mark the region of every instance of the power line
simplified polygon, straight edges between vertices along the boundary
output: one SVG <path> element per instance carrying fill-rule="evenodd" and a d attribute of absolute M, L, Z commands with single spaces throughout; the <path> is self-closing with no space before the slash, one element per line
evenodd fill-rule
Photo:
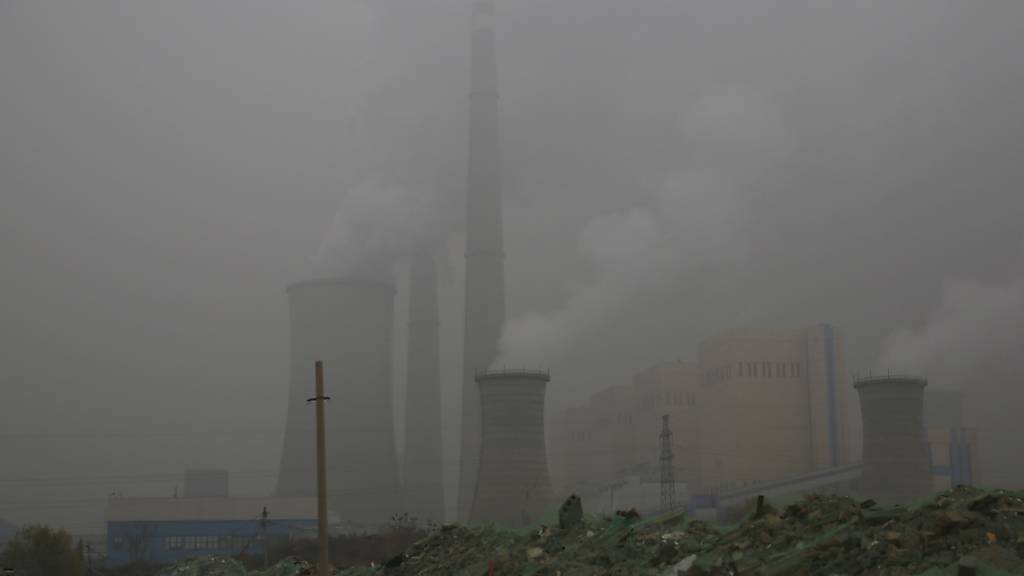
<path fill-rule="evenodd" d="M 169 438 L 186 438 L 220 436 L 283 435 L 283 428 L 254 428 L 252 429 L 220 430 L 195 430 L 172 432 L 143 433 L 127 432 L 69 432 L 65 433 L 29 432 L 0 433 L 0 439 L 11 440 L 23 439 L 28 440 L 55 440 L 78 439 L 146 439 Z"/>
<path fill-rule="evenodd" d="M 134 474 L 98 476 L 61 477 L 57 476 L 45 477 L 26 477 L 0 478 L 0 485 L 31 484 L 35 487 L 76 486 L 86 486 L 113 483 L 131 483 L 135 484 L 152 483 L 157 483 L 180 480 L 182 476 L 181 472 L 174 473 Z M 232 478 L 256 478 L 277 476 L 277 470 L 259 470 L 243 471 L 231 473 Z"/>

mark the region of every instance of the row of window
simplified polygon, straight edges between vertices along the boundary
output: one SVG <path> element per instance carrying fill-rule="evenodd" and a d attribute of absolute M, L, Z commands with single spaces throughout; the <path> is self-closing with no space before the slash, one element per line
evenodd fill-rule
<path fill-rule="evenodd" d="M 736 362 L 736 378 L 800 378 L 802 370 L 800 363 L 786 362 L 756 361 L 749 361 L 745 362 Z M 706 384 L 714 384 L 733 378 L 733 365 L 726 365 L 707 372 L 704 376 Z"/>
<path fill-rule="evenodd" d="M 252 543 L 253 539 L 250 537 L 234 536 L 169 536 L 164 538 L 164 549 L 169 550 L 239 550 L 249 547 Z"/>

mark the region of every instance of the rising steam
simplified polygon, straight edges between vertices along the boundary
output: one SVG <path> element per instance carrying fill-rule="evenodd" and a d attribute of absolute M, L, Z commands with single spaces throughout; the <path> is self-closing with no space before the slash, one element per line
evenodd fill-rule
<path fill-rule="evenodd" d="M 743 257 L 745 246 L 743 230 L 747 214 L 745 195 L 751 193 L 738 184 L 733 175 L 737 164 L 761 161 L 786 153 L 789 145 L 785 127 L 766 96 L 735 86 L 727 86 L 711 92 L 680 116 L 680 128 L 697 143 L 706 145 L 706 150 L 682 161 L 683 168 L 648 182 L 638 182 L 638 187 L 651 190 L 641 202 L 622 211 L 598 217 L 587 224 L 578 235 L 579 250 L 595 271 L 595 278 L 573 290 L 564 307 L 548 314 L 529 313 L 505 322 L 495 365 L 547 365 L 583 336 L 594 331 L 611 318 L 631 306 L 642 306 L 645 292 L 677 281 L 681 274 L 710 261 L 729 262 Z"/>
<path fill-rule="evenodd" d="M 1004 283 L 983 283 L 975 281 L 951 281 L 945 286 L 940 304 L 926 324 L 917 329 L 904 329 L 893 333 L 885 341 L 881 358 L 882 367 L 927 375 L 931 386 L 956 388 L 965 391 L 965 412 L 981 433 L 980 447 L 983 481 L 989 485 L 1019 485 L 1024 482 L 1024 477 L 1017 464 L 1019 439 L 1024 436 L 1024 419 L 1020 418 L 1019 406 L 1024 405 L 1024 379 L 1021 368 L 1021 353 L 1024 349 L 1024 248 L 1014 275 Z"/>
<path fill-rule="evenodd" d="M 313 260 L 314 275 L 319 278 L 349 276 L 372 279 L 389 279 L 394 263 L 425 243 L 433 241 L 441 228 L 444 200 L 434 187 L 415 188 L 369 176 L 344 194 L 332 225 Z"/>

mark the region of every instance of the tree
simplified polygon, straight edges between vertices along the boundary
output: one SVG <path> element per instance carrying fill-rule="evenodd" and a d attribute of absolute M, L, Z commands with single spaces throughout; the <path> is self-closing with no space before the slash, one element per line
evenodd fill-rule
<path fill-rule="evenodd" d="M 85 572 L 83 559 L 75 550 L 71 535 L 63 530 L 54 530 L 42 525 L 26 527 L 20 531 L 7 544 L 0 555 L 0 565 L 14 569 L 16 574 L 27 576 L 82 576 Z"/>

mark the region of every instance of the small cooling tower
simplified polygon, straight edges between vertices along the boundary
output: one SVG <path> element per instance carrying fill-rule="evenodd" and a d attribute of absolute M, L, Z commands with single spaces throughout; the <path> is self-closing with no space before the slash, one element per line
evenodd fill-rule
<path fill-rule="evenodd" d="M 372 526 L 382 524 L 401 509 L 393 426 L 391 370 L 393 303 L 395 290 L 390 284 L 354 279 L 322 279 L 289 286 L 291 350 L 289 408 L 277 492 L 281 497 L 312 497 L 316 496 L 314 412 L 306 400 L 314 395 L 314 363 L 320 359 L 324 362 L 325 394 L 331 398 L 326 407 L 327 472 L 329 505 L 347 524 Z"/>
<path fill-rule="evenodd" d="M 471 523 L 492 523 L 508 526 L 522 526 L 536 522 L 552 508 L 552 497 L 545 445 L 544 411 L 546 387 L 550 379 L 546 372 L 517 370 L 479 373 L 476 378 L 481 400 L 481 425 L 482 433 L 479 470 L 470 517 Z"/>
<path fill-rule="evenodd" d="M 908 503 L 930 494 L 931 477 L 930 462 L 923 421 L 923 392 L 928 382 L 920 378 L 896 376 L 859 379 L 855 385 L 860 397 L 863 428 L 863 471 L 859 489 L 862 494 L 884 503 Z"/>

